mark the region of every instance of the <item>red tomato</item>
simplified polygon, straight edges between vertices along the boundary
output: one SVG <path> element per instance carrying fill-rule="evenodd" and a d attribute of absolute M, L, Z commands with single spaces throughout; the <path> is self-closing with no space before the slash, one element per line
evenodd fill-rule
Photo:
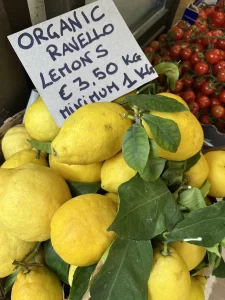
<path fill-rule="evenodd" d="M 196 74 L 196 75 L 201 76 L 207 74 L 209 70 L 209 67 L 207 63 L 202 62 L 198 62 L 196 65 L 195 63 L 194 70 Z"/>
<path fill-rule="evenodd" d="M 225 112 L 225 108 L 221 105 L 216 105 L 212 107 L 210 113 L 211 111 L 211 115 L 216 118 L 222 118 L 224 116 Z"/>
<path fill-rule="evenodd" d="M 182 20 L 180 20 L 177 24 L 178 27 L 186 31 L 189 27 L 190 26 L 186 21 Z"/>
<path fill-rule="evenodd" d="M 211 121 L 208 115 L 206 114 L 204 114 L 200 116 L 199 120 L 201 124 L 207 124 L 205 125 L 210 124 L 211 124 Z"/>
<path fill-rule="evenodd" d="M 193 29 L 190 27 L 185 33 L 184 31 L 183 39 L 189 41 L 189 43 L 191 39 L 193 34 Z"/>
<path fill-rule="evenodd" d="M 195 78 L 194 87 L 194 88 L 198 90 L 202 88 L 201 87 L 206 81 L 206 79 L 205 78 L 201 78 L 199 79 L 198 77 L 196 80 Z M 202 92 L 201 94 L 203 95 Z"/>
<path fill-rule="evenodd" d="M 192 52 L 191 48 L 187 47 L 187 48 L 181 50 L 180 55 L 181 59 L 184 61 L 189 60 L 193 52 Z"/>
<path fill-rule="evenodd" d="M 219 49 L 213 49 L 209 51 L 205 54 L 205 57 L 208 63 L 213 64 L 215 64 L 219 62 L 221 58 L 221 53 Z"/>
<path fill-rule="evenodd" d="M 217 11 L 224 12 L 224 8 L 220 6 L 225 6 L 225 5 L 224 1 L 219 1 L 216 6 L 215 9 Z"/>
<path fill-rule="evenodd" d="M 212 107 L 216 105 L 220 105 L 221 103 L 219 99 L 215 96 L 214 96 L 209 100 L 211 101 L 210 106 Z"/>
<path fill-rule="evenodd" d="M 176 83 L 175 89 L 174 92 L 177 93 L 181 92 L 183 88 L 184 85 L 182 81 L 181 80 L 177 80 Z"/>
<path fill-rule="evenodd" d="M 161 42 L 164 42 L 166 37 L 166 34 L 162 34 L 160 35 L 158 40 Z"/>
<path fill-rule="evenodd" d="M 194 81 L 192 76 L 188 74 L 187 75 L 185 74 L 182 78 L 183 83 L 185 87 L 191 87 Z"/>
<path fill-rule="evenodd" d="M 191 62 L 189 61 L 183 61 L 181 65 L 181 74 L 184 74 L 190 72 L 190 71 L 192 67 Z"/>
<path fill-rule="evenodd" d="M 220 50 L 221 56 L 221 60 L 225 60 L 225 51 L 224 50 Z"/>
<path fill-rule="evenodd" d="M 197 53 L 193 53 L 190 59 L 191 64 L 194 65 L 197 63 L 202 61 L 203 59 L 201 55 L 202 54 Z"/>
<path fill-rule="evenodd" d="M 218 73 L 220 70 L 225 68 L 225 61 L 222 60 L 218 62 L 218 63 L 214 65 L 212 71 L 213 69 L 213 73 Z"/>
<path fill-rule="evenodd" d="M 171 57 L 168 55 L 166 55 L 162 57 L 162 61 L 171 61 Z"/>
<path fill-rule="evenodd" d="M 225 90 L 224 89 L 220 92 L 219 96 L 219 100 L 223 103 L 225 103 Z"/>
<path fill-rule="evenodd" d="M 182 50 L 183 49 L 184 49 L 188 47 L 190 45 L 186 42 L 182 41 L 178 41 L 177 44 L 179 44 Z"/>
<path fill-rule="evenodd" d="M 161 62 L 161 58 L 158 56 L 154 56 L 153 60 L 152 65 L 155 66 Z"/>
<path fill-rule="evenodd" d="M 201 86 L 201 90 L 204 95 L 210 95 L 214 93 L 215 91 L 215 89 L 210 82 L 206 82 Z"/>
<path fill-rule="evenodd" d="M 225 81 L 225 68 L 220 70 L 219 70 L 217 74 L 217 77 L 218 81 L 224 83 Z"/>
<path fill-rule="evenodd" d="M 154 42 L 153 40 L 150 44 L 150 48 L 151 47 L 157 52 L 158 52 L 160 48 L 160 44 L 159 41 L 154 40 Z"/>
<path fill-rule="evenodd" d="M 204 49 L 201 43 L 195 43 L 191 45 L 193 46 L 192 47 L 193 51 L 199 53 L 199 52 L 202 53 Z"/>
<path fill-rule="evenodd" d="M 207 32 L 205 35 L 206 37 L 201 39 L 201 44 L 204 46 L 202 47 L 206 47 L 211 43 L 212 43 L 213 40 L 212 37 L 213 36 L 211 31 Z"/>
<path fill-rule="evenodd" d="M 150 54 L 154 53 L 154 49 L 151 47 L 146 47 L 144 51 L 145 54 Z"/>
<path fill-rule="evenodd" d="M 195 24 L 200 32 L 204 32 L 206 31 L 208 26 L 207 25 L 206 19 L 202 18 L 204 17 L 199 16 L 196 20 Z"/>
<path fill-rule="evenodd" d="M 185 100 L 187 102 L 191 101 L 195 101 L 195 97 L 196 97 L 194 92 L 192 90 L 188 90 L 183 92 L 183 97 L 182 95 L 183 100 Z"/>
<path fill-rule="evenodd" d="M 175 26 L 176 27 L 173 27 L 170 31 L 171 36 L 172 34 L 173 40 L 177 41 L 182 39 L 184 35 L 184 33 L 183 29 L 180 28 Z"/>
<path fill-rule="evenodd" d="M 217 43 L 217 47 L 220 49 L 225 50 L 225 39 L 218 39 Z"/>
<path fill-rule="evenodd" d="M 199 104 L 197 102 L 193 101 L 189 101 L 188 104 L 189 107 L 191 112 L 195 115 L 196 115 L 199 110 Z"/>
<path fill-rule="evenodd" d="M 207 17 L 212 17 L 213 13 L 214 13 L 215 9 L 214 7 L 206 7 L 204 10 L 205 14 L 206 12 Z"/>
<path fill-rule="evenodd" d="M 203 18 L 204 19 L 208 18 L 207 17 L 207 12 L 206 14 L 205 10 L 200 10 L 199 12 L 199 16 Z"/>
<path fill-rule="evenodd" d="M 214 13 L 213 11 L 212 18 L 212 23 L 216 24 L 217 25 L 222 26 L 224 24 L 225 20 L 225 14 L 222 12 L 215 11 Z"/>
<path fill-rule="evenodd" d="M 205 96 L 200 96 L 202 97 L 198 97 L 197 102 L 199 105 L 199 107 L 203 109 L 209 107 L 210 103 L 210 101 L 209 97 Z"/>
<path fill-rule="evenodd" d="M 175 58 L 175 59 L 180 57 L 181 49 L 180 45 L 173 45 L 170 50 L 169 56 L 170 54 L 171 58 Z"/>

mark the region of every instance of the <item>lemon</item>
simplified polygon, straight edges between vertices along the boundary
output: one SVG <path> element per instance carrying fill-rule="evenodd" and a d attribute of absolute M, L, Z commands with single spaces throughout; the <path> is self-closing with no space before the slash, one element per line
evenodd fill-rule
<path fill-rule="evenodd" d="M 69 165 L 65 163 L 61 163 L 57 161 L 56 157 L 54 155 L 50 155 L 49 160 L 50 168 L 51 168 L 59 173 L 64 179 L 69 180 L 75 182 L 82 182 L 86 183 L 99 182 L 101 181 L 101 174 L 102 162 L 88 165 Z"/>
<path fill-rule="evenodd" d="M 182 104 L 187 108 L 189 109 L 187 110 L 190 110 L 188 104 L 179 96 L 171 93 L 163 92 L 165 93 L 160 93 L 157 95 L 168 97 L 176 100 Z"/>
<path fill-rule="evenodd" d="M 34 248 L 35 244 L 36 243 L 26 242 L 20 240 L 0 227 L 0 278 L 2 278 L 12 274 L 16 266 L 11 264 L 15 261 L 15 260 L 20 261 L 25 257 L 25 255 L 29 253 L 32 248 Z"/>
<path fill-rule="evenodd" d="M 211 185 L 210 187 L 209 196 L 211 196 L 221 198 L 225 197 L 225 151 L 211 151 L 205 154 L 204 155 L 204 156 L 208 164 L 209 168 L 208 180 Z"/>
<path fill-rule="evenodd" d="M 55 274 L 46 267 L 30 267 L 30 272 L 26 273 L 22 270 L 18 273 L 17 278 L 14 284 L 12 289 L 11 300 L 52 300 L 63 300 L 63 290 L 60 281 Z"/>
<path fill-rule="evenodd" d="M 25 114 L 24 120 L 25 126 L 28 132 L 33 139 L 44 142 L 49 142 L 53 140 L 55 138 L 59 131 L 59 129 L 56 123 L 47 108 L 47 107 L 41 97 L 39 97 L 27 110 Z"/>
<path fill-rule="evenodd" d="M 105 196 L 112 200 L 117 206 L 119 203 L 119 198 L 118 194 L 114 193 L 106 193 Z"/>
<path fill-rule="evenodd" d="M 118 187 L 123 183 L 128 181 L 133 177 L 135 176 L 137 172 L 128 166 L 123 157 L 122 152 L 121 152 L 105 161 L 102 167 L 101 172 L 101 187 L 105 190 L 112 193 L 118 193 Z"/>
<path fill-rule="evenodd" d="M 207 179 L 209 173 L 209 169 L 208 164 L 203 154 L 201 152 L 201 156 L 197 163 L 185 173 L 184 172 L 184 177 L 187 185 L 189 185 L 196 188 L 201 188 Z"/>
<path fill-rule="evenodd" d="M 176 152 L 170 152 L 163 149 L 159 146 L 157 147 L 159 156 L 163 158 L 168 160 L 181 161 L 185 160 L 193 156 L 200 151 L 203 145 L 204 136 L 202 128 L 196 117 L 189 111 L 173 113 L 169 112 L 156 112 L 152 111 L 151 114 L 158 117 L 171 120 L 175 122 L 178 126 L 180 132 L 181 138 L 180 144 Z M 153 136 L 150 129 L 145 121 L 143 121 L 143 125 L 149 137 L 153 139 Z"/>
<path fill-rule="evenodd" d="M 188 300 L 205 300 L 204 292 L 206 283 L 206 278 L 202 276 L 194 276 L 192 277 L 191 278 L 191 291 Z"/>
<path fill-rule="evenodd" d="M 121 150 L 122 146 L 122 140 L 125 132 L 131 125 L 131 120 L 124 118 L 125 109 L 121 106 L 115 103 L 98 102 L 98 103 L 87 104 L 76 111 L 66 120 L 57 136 L 52 143 L 52 153 L 56 156 L 58 161 L 63 163 L 79 165 L 86 164 L 91 164 L 101 162 L 113 156 Z"/>
<path fill-rule="evenodd" d="M 72 286 L 73 281 L 73 277 L 75 272 L 77 268 L 77 266 L 71 265 L 69 269 L 68 281 L 70 286 Z"/>
<path fill-rule="evenodd" d="M 148 300 L 188 300 L 191 284 L 191 280 L 188 269 L 185 263 L 182 258 L 178 255 L 174 249 L 170 247 L 168 248 L 169 252 L 168 256 L 163 256 L 161 252 L 162 248 L 155 248 L 153 254 L 153 265 L 152 269 L 148 283 Z"/>
<path fill-rule="evenodd" d="M 175 249 L 177 253 L 181 256 L 187 265 L 189 270 L 189 271 L 193 270 L 196 266 L 200 264 L 201 260 L 202 261 L 206 254 L 206 249 L 200 246 L 181 241 L 181 242 L 172 243 L 171 246 L 171 247 Z"/>
<path fill-rule="evenodd" d="M 53 215 L 58 208 L 65 202 L 72 198 L 67 184 L 59 174 L 44 166 L 32 164 L 27 164 L 13 169 L 4 169 L 0 168 L 0 226 L 22 240 L 27 241 L 44 241 L 50 238 L 50 223 Z"/>
<path fill-rule="evenodd" d="M 48 163 L 46 159 L 46 154 L 42 152 L 40 154 L 38 158 L 37 153 L 37 151 L 33 150 L 23 150 L 16 153 L 9 158 L 2 164 L 1 168 L 5 168 L 7 169 L 11 168 L 15 168 L 19 166 L 24 164 L 31 163 L 41 165 L 48 166 Z"/>
<path fill-rule="evenodd" d="M 81 266 L 86 266 L 91 265 L 97 262 L 115 238 L 115 232 L 106 231 L 115 218 L 117 209 L 115 204 L 108 198 L 102 195 L 96 194 L 85 194 L 74 198 L 62 205 L 54 215 L 51 224 L 51 239 L 53 247 L 57 254 L 66 262 L 72 265 Z"/>
<path fill-rule="evenodd" d="M 1 143 L 2 150 L 5 160 L 6 160 L 11 156 L 16 153 L 22 150 L 28 150 L 32 149 L 32 148 L 31 144 L 26 140 L 30 140 L 32 139 L 28 132 L 27 131 L 24 125 L 20 124 L 9 129 L 4 136 L 2 140 L 2 145 Z"/>

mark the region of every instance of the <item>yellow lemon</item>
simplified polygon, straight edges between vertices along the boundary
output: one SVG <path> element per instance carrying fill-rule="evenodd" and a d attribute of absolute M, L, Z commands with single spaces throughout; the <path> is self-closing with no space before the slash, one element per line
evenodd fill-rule
<path fill-rule="evenodd" d="M 4 136 L 2 140 L 2 145 L 1 143 L 2 150 L 5 160 L 6 160 L 11 156 L 16 153 L 22 150 L 28 150 L 32 149 L 32 148 L 31 144 L 26 140 L 32 140 L 32 138 L 27 131 L 24 125 L 20 124 L 9 129 Z"/>
<path fill-rule="evenodd" d="M 204 136 L 202 128 L 196 117 L 189 111 L 173 113 L 165 112 L 156 112 L 152 111 L 151 114 L 158 117 L 166 119 L 170 119 L 176 123 L 179 129 L 181 137 L 180 145 L 175 153 L 167 151 L 158 146 L 158 150 L 159 156 L 163 158 L 168 160 L 181 161 L 185 160 L 193 156 L 200 151 L 203 145 Z M 154 138 L 151 131 L 147 124 L 143 120 L 143 125 L 149 137 Z"/>
<path fill-rule="evenodd" d="M 48 163 L 46 159 L 46 154 L 42 152 L 41 152 L 39 156 L 37 156 L 37 151 L 33 150 L 23 150 L 16 153 L 9 158 L 2 164 L 1 168 L 9 169 L 11 168 L 15 168 L 21 165 L 28 164 L 26 163 L 31 163 L 41 165 L 48 166 Z"/>
<path fill-rule="evenodd" d="M 162 248 L 155 248 L 153 254 L 153 265 L 152 269 L 148 283 L 148 300 L 188 300 L 189 294 L 190 294 L 191 280 L 188 269 L 185 263 L 182 258 L 178 255 L 174 249 L 169 247 L 169 253 L 166 257 L 161 254 Z"/>
<path fill-rule="evenodd" d="M 22 270 L 18 273 L 17 278 L 14 284 L 12 289 L 11 300 L 36 300 L 34 299 L 43 300 L 63 300 L 63 290 L 60 281 L 55 274 L 46 267 L 32 267 L 28 273 L 24 273 Z"/>
<path fill-rule="evenodd" d="M 137 172 L 128 166 L 123 157 L 122 152 L 121 152 L 105 161 L 102 167 L 101 172 L 101 187 L 105 190 L 112 193 L 118 193 L 118 187 L 123 183 L 128 181 L 133 177 L 134 177 Z"/>
<path fill-rule="evenodd" d="M 209 193 L 210 196 L 216 197 L 220 198 L 225 197 L 225 151 L 211 151 L 205 154 L 204 155 L 204 156 L 208 164 L 209 168 L 208 180 L 211 185 Z"/>
<path fill-rule="evenodd" d="M 189 107 L 187 103 L 179 96 L 172 93 L 163 92 L 165 93 L 160 93 L 157 95 L 168 97 L 176 100 L 182 104 L 187 108 L 189 109 Z"/>
<path fill-rule="evenodd" d="M 35 245 L 35 243 L 27 242 L 21 240 L 17 238 L 3 229 L 4 228 L 0 227 L 0 278 L 1 278 L 5 277 L 13 273 L 16 266 L 11 264 L 16 260 L 17 261 L 21 261 L 30 251 Z"/>
<path fill-rule="evenodd" d="M 118 194 L 114 193 L 106 193 L 105 196 L 109 198 L 117 205 L 119 204 L 119 198 Z"/>
<path fill-rule="evenodd" d="M 196 188 L 201 188 L 207 179 L 209 173 L 209 169 L 208 164 L 203 154 L 201 152 L 201 156 L 197 163 L 185 173 L 184 172 L 184 177 L 187 184 L 188 185 L 189 185 Z"/>
<path fill-rule="evenodd" d="M 76 111 L 66 120 L 57 136 L 52 143 L 52 152 L 56 157 L 59 162 L 78 165 L 83 164 L 91 164 L 101 162 L 113 156 L 121 150 L 122 146 L 122 140 L 125 132 L 131 125 L 131 120 L 124 118 L 125 109 L 121 106 L 115 103 L 98 102 L 98 103 L 87 104 Z"/>
<path fill-rule="evenodd" d="M 101 181 L 101 174 L 102 162 L 97 163 L 88 165 L 69 165 L 65 163 L 61 163 L 57 161 L 56 157 L 54 155 L 50 155 L 49 160 L 50 168 L 51 168 L 59 173 L 64 179 L 69 180 L 75 182 L 82 182 L 86 183 L 99 182 Z"/>
<path fill-rule="evenodd" d="M 108 198 L 102 195 L 96 194 L 85 194 L 72 199 L 59 208 L 57 212 L 54 215 L 51 224 L 51 239 L 53 247 L 58 255 L 69 264 L 79 266 L 86 266 L 91 265 L 97 262 L 115 238 L 115 232 L 106 231 L 115 218 L 117 209 L 115 204 Z"/>
<path fill-rule="evenodd" d="M 188 300 L 205 300 L 205 298 L 204 294 L 206 282 L 206 278 L 202 276 L 195 276 L 191 277 L 191 291 Z"/>
<path fill-rule="evenodd" d="M 181 242 L 172 243 L 171 246 L 171 247 L 175 249 L 177 253 L 181 256 L 187 265 L 190 272 L 192 270 L 199 265 L 201 261 L 202 261 L 206 254 L 206 249 L 200 246 L 181 241 Z"/>
<path fill-rule="evenodd" d="M 0 226 L 22 240 L 27 241 L 44 241 L 50 238 L 50 223 L 53 215 L 61 205 L 71 198 L 71 195 L 68 187 L 64 179 L 59 174 L 47 167 L 33 164 L 28 164 L 12 169 L 4 169 L 0 168 Z"/>
<path fill-rule="evenodd" d="M 56 123 L 47 108 L 47 107 L 41 97 L 39 97 L 27 110 L 25 114 L 24 120 L 25 126 L 28 132 L 33 139 L 44 142 L 49 142 L 53 140 L 55 138 L 59 131 L 59 129 Z"/>
<path fill-rule="evenodd" d="M 75 272 L 77 268 L 77 266 L 71 265 L 69 269 L 68 281 L 70 286 L 72 286 L 73 281 L 73 277 Z"/>

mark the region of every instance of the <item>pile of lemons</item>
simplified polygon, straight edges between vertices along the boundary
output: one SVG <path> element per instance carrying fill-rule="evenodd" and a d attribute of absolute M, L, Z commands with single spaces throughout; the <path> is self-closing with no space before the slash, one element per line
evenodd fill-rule
<path fill-rule="evenodd" d="M 66 262 L 71 265 L 70 274 L 70 284 L 73 273 L 77 266 L 83 267 L 97 263 L 116 237 L 115 233 L 106 229 L 112 224 L 117 213 L 119 204 L 118 187 L 123 183 L 135 176 L 136 172 L 127 165 L 121 152 L 123 136 L 132 123 L 130 119 L 124 117 L 126 110 L 120 105 L 116 103 L 95 103 L 84 106 L 71 115 L 65 122 L 61 128 L 58 127 L 41 98 L 38 98 L 27 110 L 25 115 L 24 124 L 18 125 L 8 130 L 2 140 L 1 145 L 5 160 L 0 169 L 0 279 L 13 273 L 15 266 L 13 262 L 25 262 L 24 257 L 34 248 L 37 243 L 51 239 L 54 250 Z M 148 300 L 199 300 L 204 299 L 205 278 L 201 276 L 190 277 L 190 272 L 203 260 L 207 249 L 184 242 L 171 244 L 167 256 L 163 255 L 161 245 L 156 245 L 154 252 L 153 267 L 148 285 L 149 291 Z M 11 300 L 31 300 L 36 299 L 36 294 L 41 296 L 37 299 L 63 300 L 63 292 L 61 282 L 54 273 L 46 267 L 38 267 L 34 265 L 25 271 L 21 269 L 13 286 Z M 201 150 L 203 143 L 203 133 L 200 125 L 195 117 L 188 111 L 179 113 L 155 113 L 155 115 L 174 120 L 178 125 L 181 135 L 181 142 L 177 152 L 173 154 L 158 147 L 159 155 L 165 159 L 176 160 L 184 160 L 194 155 Z M 208 177 L 211 184 L 210 195 L 218 197 L 225 196 L 221 188 L 220 180 L 225 176 L 217 176 L 216 181 L 213 175 L 218 158 L 212 151 L 205 155 L 201 154 L 201 160 L 184 175 L 188 185 L 200 188 Z M 67 181 L 88 183 L 101 182 L 101 186 L 105 191 L 105 195 L 95 194 L 86 194 L 72 198 Z M 34 150 L 28 141 L 33 139 L 42 142 L 51 142 L 51 154 Z M 172 95 L 176 100 L 185 104 L 180 97 Z M 150 130 L 146 128 L 148 135 L 152 137 Z"/>

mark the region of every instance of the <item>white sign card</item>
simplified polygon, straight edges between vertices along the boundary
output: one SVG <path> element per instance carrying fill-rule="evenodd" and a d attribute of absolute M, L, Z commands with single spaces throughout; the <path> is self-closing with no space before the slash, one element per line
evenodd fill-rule
<path fill-rule="evenodd" d="M 114 4 L 111 0 L 100 0 L 90 4 L 12 35 L 8 37 L 14 49 L 48 108 L 58 125 L 61 126 L 67 117 L 80 107 L 86 104 L 101 101 L 111 101 L 129 92 L 154 79 L 158 76 L 141 49 Z"/>

